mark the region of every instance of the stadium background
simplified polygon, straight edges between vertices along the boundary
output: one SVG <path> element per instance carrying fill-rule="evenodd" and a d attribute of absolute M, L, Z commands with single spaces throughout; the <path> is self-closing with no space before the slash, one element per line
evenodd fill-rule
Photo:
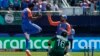
<path fill-rule="evenodd" d="M 100 51 L 100 42 L 98 40 L 100 40 L 100 23 L 99 20 L 100 20 L 100 1 L 99 4 L 98 3 L 96 4 L 96 1 L 99 1 L 99 0 L 93 0 L 95 5 L 94 7 L 94 10 L 92 11 L 93 13 L 91 14 L 91 9 L 90 9 L 91 1 L 90 0 L 86 0 L 88 2 L 89 5 L 88 8 L 86 8 L 86 11 L 85 11 L 86 13 L 83 13 L 84 10 L 83 10 L 83 7 L 82 6 L 80 6 L 80 2 L 82 2 L 82 0 L 80 1 L 80 0 L 76 0 L 74 1 L 74 0 L 67 0 L 67 2 L 65 2 L 65 4 L 64 4 L 63 0 L 61 3 L 60 0 L 54 0 L 57 1 L 57 5 L 59 6 L 59 10 L 56 11 L 63 10 L 63 11 L 66 11 L 64 14 L 66 14 L 68 16 L 68 21 L 73 27 L 74 28 L 76 33 L 75 33 L 75 40 L 81 41 L 82 39 L 88 42 L 87 43 L 89 43 L 89 40 L 93 39 L 92 40 L 95 40 L 94 42 L 97 40 L 98 42 L 96 42 L 96 48 L 95 51 Z M 17 40 L 22 40 L 20 39 L 22 37 L 22 39 L 24 39 L 24 36 L 21 28 L 21 11 L 23 8 L 22 8 L 23 6 L 21 4 L 23 4 L 22 1 L 18 0 L 19 2 L 18 3 L 20 6 L 16 9 L 16 6 L 14 5 L 14 1 L 13 0 L 7 0 L 6 2 L 2 0 L 0 0 L 0 42 L 1 43 L 0 46 L 1 46 L 0 48 L 1 48 L 1 51 L 3 47 L 4 49 L 12 49 L 11 46 L 7 45 L 5 48 L 3 44 L 4 44 L 4 40 L 11 40 L 9 41 L 9 44 L 12 40 L 16 40 L 17 39 Z M 43 51 L 45 48 L 43 48 L 43 46 L 41 45 L 42 40 L 44 39 L 44 40 L 46 39 L 47 40 L 53 36 L 54 36 L 56 30 L 56 27 L 50 26 L 49 22 L 48 23 L 47 17 L 45 13 L 43 14 L 43 16 L 40 18 L 38 20 L 34 21 L 34 23 L 38 24 L 40 26 L 42 27 L 43 30 L 42 31 L 42 32 L 34 35 L 31 35 L 33 41 L 33 39 L 38 39 L 38 40 L 41 40 L 40 42 L 38 42 L 39 47 L 42 46 L 40 49 L 37 48 L 37 49 L 34 49 L 34 48 L 31 50 L 36 51 L 37 50 L 41 51 L 41 50 Z M 13 15 L 14 16 L 14 21 L 10 23 L 7 22 L 7 21 L 5 21 L 5 15 L 10 14 L 11 17 Z M 53 15 L 52 18 L 53 18 L 53 20 L 57 21 L 56 20 L 60 20 L 60 18 L 59 18 L 59 12 L 56 13 L 55 12 L 52 12 Z M 80 50 L 80 48 L 78 47 L 78 45 L 75 46 L 73 51 L 79 51 L 80 52 L 80 51 L 84 51 L 82 49 Z M 5 2 L 4 4 L 6 5 L 5 3 L 7 3 L 9 6 L 5 6 L 2 4 L 2 2 Z M 82 46 L 86 45 L 84 44 L 84 41 L 83 42 Z M 20 49 L 19 47 L 14 48 L 14 49 L 18 49 L 18 48 Z M 93 45 L 92 46 L 95 46 L 95 44 L 94 43 L 92 43 Z M 63 7 L 58 5 L 61 5 L 62 3 Z M 52 3 L 53 0 L 48 2 L 50 2 Z M 43 11 L 47 11 L 47 10 L 43 10 Z M 42 1 L 41 2 L 45 1 L 45 0 Z M 24 3 L 27 3 L 24 1 Z M 18 43 L 15 41 L 15 43 Z M 15 46 L 18 46 L 15 44 Z M 46 0 L 47 2 L 48 0 Z M 8 3 L 7 1 L 9 1 Z M 78 12 L 77 10 L 79 10 Z M 36 10 L 33 10 L 36 11 Z M 78 44 L 78 43 L 75 43 Z M 21 48 L 24 49 L 24 48 Z M 69 6 L 69 5 L 71 5 Z M 41 10 L 42 11 L 42 9 Z M 8 47 L 6 48 L 6 47 Z M 40 49 L 42 49 L 40 50 Z M 30 0 L 31 1 L 31 0 Z M 65 0 L 64 0 L 65 1 Z M 38 2 L 39 3 L 39 2 Z M 65 5 L 66 4 L 66 5 Z M 74 6 L 74 7 L 73 7 Z M 45 7 L 46 8 L 46 7 Z M 71 10 L 70 9 L 71 9 Z M 37 10 L 38 11 L 38 10 Z M 53 11 L 53 10 L 52 10 Z M 70 10 L 70 11 L 69 11 Z M 71 11 L 71 12 L 70 12 Z M 13 41 L 14 42 L 14 41 Z M 20 42 L 19 42 L 20 43 Z M 7 43 L 6 43 L 7 44 Z M 46 44 L 45 44 L 46 45 Z M 24 46 L 24 45 L 23 45 Z M 78 47 L 78 48 L 77 47 Z"/>

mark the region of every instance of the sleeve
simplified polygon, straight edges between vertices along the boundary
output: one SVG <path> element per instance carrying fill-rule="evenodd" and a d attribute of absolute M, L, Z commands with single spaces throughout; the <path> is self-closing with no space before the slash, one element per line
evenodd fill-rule
<path fill-rule="evenodd" d="M 69 36 L 71 33 L 71 27 L 69 23 L 67 23 L 67 32 Z"/>
<path fill-rule="evenodd" d="M 55 26 L 59 26 L 57 25 L 61 22 L 60 21 L 54 22 L 51 18 L 51 16 L 48 16 L 48 20 L 50 24 L 50 25 Z"/>

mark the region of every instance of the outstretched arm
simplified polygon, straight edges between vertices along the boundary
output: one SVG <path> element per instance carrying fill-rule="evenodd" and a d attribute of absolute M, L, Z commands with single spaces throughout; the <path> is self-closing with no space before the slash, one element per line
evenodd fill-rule
<path fill-rule="evenodd" d="M 50 14 L 46 15 L 48 16 L 48 20 L 50 24 L 50 25 L 55 26 L 59 26 L 57 25 L 61 22 L 59 21 L 54 22 L 52 19 Z"/>

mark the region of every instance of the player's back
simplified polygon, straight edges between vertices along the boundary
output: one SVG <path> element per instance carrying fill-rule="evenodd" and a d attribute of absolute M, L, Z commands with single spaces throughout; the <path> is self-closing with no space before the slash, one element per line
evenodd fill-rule
<path fill-rule="evenodd" d="M 60 36 L 58 35 L 55 40 L 55 43 L 53 49 L 52 47 L 53 51 L 54 51 L 58 53 L 62 53 L 63 55 L 65 47 L 68 43 L 67 39 L 62 37 L 63 36 Z"/>

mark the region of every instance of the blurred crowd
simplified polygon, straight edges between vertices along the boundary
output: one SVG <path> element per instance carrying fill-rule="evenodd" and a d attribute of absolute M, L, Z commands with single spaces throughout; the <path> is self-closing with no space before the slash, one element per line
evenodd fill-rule
<path fill-rule="evenodd" d="M 56 4 L 57 0 L 56 0 L 51 4 L 50 5 L 50 0 L 0 0 L 0 9 L 2 10 L 6 10 L 10 9 L 15 10 L 22 10 L 27 7 L 28 4 L 30 3 L 34 3 L 35 5 L 33 9 L 36 11 L 36 10 L 40 10 L 44 11 L 48 9 L 57 10 L 59 10 L 59 6 Z M 70 5 L 73 6 L 79 6 L 88 8 L 89 6 L 91 9 L 92 10 L 99 10 L 100 12 L 100 0 L 67 0 Z"/>
<path fill-rule="evenodd" d="M 40 11 L 52 10 L 50 9 L 54 10 L 58 10 L 59 9 L 57 5 L 56 5 L 54 1 L 53 4 L 50 5 L 49 1 L 47 0 L 0 0 L 0 10 L 7 10 L 11 9 L 12 10 L 22 10 L 27 7 L 29 3 L 34 3 L 35 6 L 34 6 L 33 10 L 35 11 L 42 10 Z"/>
<path fill-rule="evenodd" d="M 100 0 L 68 0 L 68 1 L 71 6 L 77 6 L 89 8 L 92 10 L 99 10 L 100 12 Z"/>
<path fill-rule="evenodd" d="M 61 7 L 60 8 L 61 4 L 59 4 L 63 1 L 61 0 L 0 0 L 0 10 L 10 10 L 8 9 L 13 10 L 19 10 L 17 11 L 22 10 L 27 7 L 29 3 L 34 3 L 35 7 L 34 5 L 33 11 L 45 11 L 49 10 L 56 11 L 60 9 Z M 83 14 L 86 15 L 88 10 L 87 10 L 88 8 L 91 13 L 89 14 L 93 14 L 95 10 L 96 11 L 100 11 L 100 0 L 66 0 L 69 4 L 69 5 L 77 7 L 78 5 L 78 7 L 82 7 L 83 9 Z M 53 1 L 52 3 L 50 2 Z"/>
<path fill-rule="evenodd" d="M 89 9 L 91 15 L 95 14 L 97 11 L 100 11 L 100 0 L 82 0 L 84 1 L 80 1 L 79 7 L 80 5 L 83 9 L 83 14 L 86 15 L 88 10 L 86 9 Z"/>
<path fill-rule="evenodd" d="M 83 14 L 86 15 L 87 15 L 88 11 L 89 12 L 91 13 L 88 13 L 92 15 L 98 12 L 100 12 L 100 0 L 67 0 L 71 6 L 73 6 L 77 7 L 78 6 L 83 8 Z"/>

